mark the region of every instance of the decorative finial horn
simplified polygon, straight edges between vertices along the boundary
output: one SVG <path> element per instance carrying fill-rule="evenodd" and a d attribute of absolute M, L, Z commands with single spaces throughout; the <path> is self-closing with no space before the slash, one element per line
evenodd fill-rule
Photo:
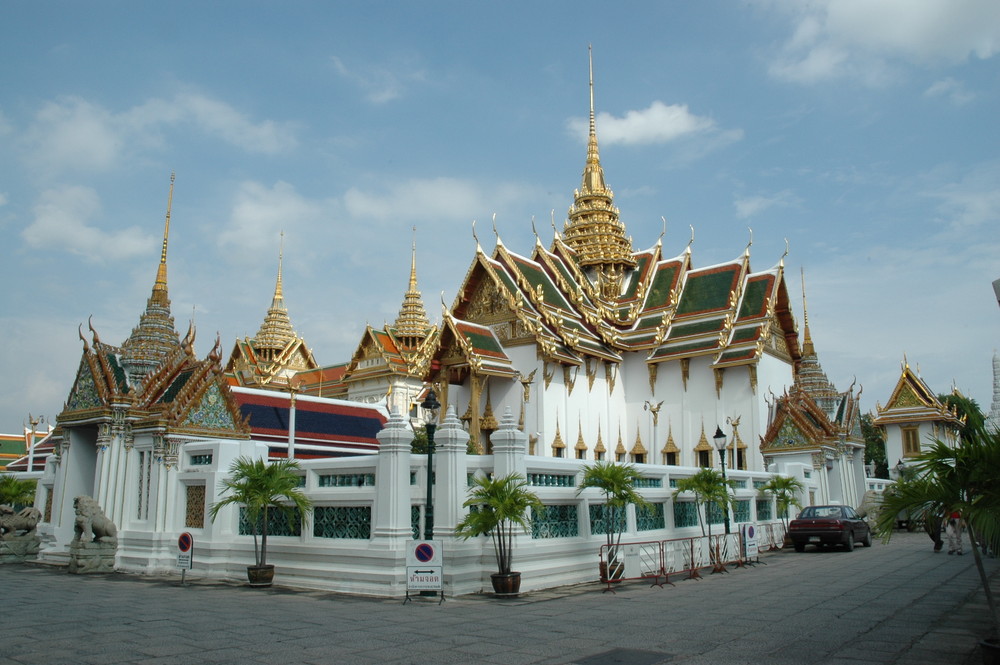
<path fill-rule="evenodd" d="M 690 239 L 688 245 L 688 249 L 692 246 L 695 239 L 695 231 L 693 225 L 689 225 L 690 231 Z"/>
<path fill-rule="evenodd" d="M 665 218 L 665 216 L 661 216 L 662 226 L 661 234 L 660 235 L 658 240 L 662 240 L 662 239 L 665 235 L 667 226 L 667 222 Z"/>

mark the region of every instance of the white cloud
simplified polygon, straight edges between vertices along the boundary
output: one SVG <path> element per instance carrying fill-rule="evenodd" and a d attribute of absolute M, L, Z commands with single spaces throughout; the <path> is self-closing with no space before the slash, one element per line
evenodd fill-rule
<path fill-rule="evenodd" d="M 294 131 L 290 125 L 271 121 L 253 122 L 243 113 L 223 102 L 200 94 L 186 92 L 169 99 L 152 99 L 118 114 L 79 97 L 65 97 L 45 104 L 38 112 L 25 133 L 22 143 L 27 162 L 40 171 L 51 174 L 67 171 L 106 171 L 119 165 L 126 153 L 140 147 L 148 148 L 163 145 L 162 131 L 191 125 L 206 135 L 214 137 L 247 152 L 273 154 L 292 149 L 296 143 Z"/>
<path fill-rule="evenodd" d="M 5 192 L 0 192 L 0 206 L 4 206 L 7 205 L 8 201 L 8 196 Z"/>
<path fill-rule="evenodd" d="M 300 195 L 292 185 L 280 181 L 269 187 L 257 182 L 248 181 L 240 184 L 236 192 L 229 221 L 218 237 L 219 244 L 228 251 L 232 249 L 256 252 L 275 247 L 279 233 L 293 227 L 300 228 L 312 226 L 331 218 L 329 211 L 332 204 L 311 200 Z"/>
<path fill-rule="evenodd" d="M 956 231 L 967 231 L 980 228 L 995 230 L 1000 227 L 1000 163 L 992 163 L 980 166 L 959 181 L 947 183 L 924 191 L 923 195 L 940 201 L 938 209 L 942 222 L 950 229 Z"/>
<path fill-rule="evenodd" d="M 368 101 L 375 104 L 383 104 L 401 97 L 407 85 L 413 81 L 422 81 L 425 77 L 422 71 L 413 67 L 411 63 L 405 62 L 394 68 L 371 65 L 356 68 L 350 67 L 339 56 L 331 56 L 330 60 L 337 73 L 363 90 Z"/>
<path fill-rule="evenodd" d="M 48 102 L 40 110 L 26 133 L 25 140 L 29 162 L 46 171 L 77 170 L 105 170 L 115 165 L 127 137 L 112 114 L 106 110 L 77 97 L 67 97 L 55 102 Z"/>
<path fill-rule="evenodd" d="M 83 257 L 88 261 L 98 263 L 108 260 L 118 261 L 139 255 L 148 254 L 155 245 L 155 239 L 134 226 L 117 232 L 108 232 L 87 223 L 102 210 L 98 195 L 90 187 L 72 186 L 43 191 L 34 209 L 34 220 L 22 232 L 22 237 L 31 248 L 48 251 L 55 250 L 67 251 Z"/>
<path fill-rule="evenodd" d="M 854 77 L 871 84 L 883 81 L 897 62 L 920 64 L 957 64 L 971 57 L 988 59 L 1000 51 L 1000 3 L 990 0 L 816 0 L 807 2 L 797 0 L 766 4 L 784 9 L 795 23 L 793 33 L 771 65 L 771 75 L 796 82 L 815 82 L 836 77 Z"/>
<path fill-rule="evenodd" d="M 686 105 L 675 104 L 670 106 L 658 100 L 652 102 L 647 109 L 627 111 L 624 117 L 619 118 L 607 113 L 599 113 L 596 119 L 599 140 L 604 145 L 619 144 L 630 145 L 664 143 L 694 135 L 717 132 L 715 120 L 692 114 Z M 573 118 L 567 123 L 572 134 L 585 138 L 589 135 L 589 119 Z"/>
<path fill-rule="evenodd" d="M 418 219 L 464 220 L 470 222 L 476 212 L 491 207 L 489 201 L 495 206 L 502 204 L 496 197 L 513 198 L 503 194 L 502 190 L 492 191 L 473 182 L 447 177 L 417 179 L 401 182 L 381 192 L 366 192 L 354 187 L 347 191 L 344 198 L 345 209 L 350 216 L 364 219 L 412 221 Z"/>
<path fill-rule="evenodd" d="M 744 197 L 739 197 L 734 201 L 737 217 L 743 219 L 755 216 L 773 207 L 789 207 L 797 204 L 797 199 L 790 190 L 783 190 L 769 196 L 760 195 Z"/>
<path fill-rule="evenodd" d="M 974 100 L 976 96 L 973 92 L 967 90 L 962 82 L 950 77 L 937 81 L 928 88 L 924 93 L 924 97 L 944 97 L 957 106 L 962 106 Z"/>

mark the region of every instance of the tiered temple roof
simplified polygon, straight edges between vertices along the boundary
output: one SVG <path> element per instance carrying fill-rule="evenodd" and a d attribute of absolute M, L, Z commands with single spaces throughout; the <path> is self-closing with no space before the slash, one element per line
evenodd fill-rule
<path fill-rule="evenodd" d="M 301 382 L 292 378 L 301 372 L 312 372 L 320 368 L 303 338 L 296 335 L 283 297 L 282 270 L 283 264 L 283 234 L 275 288 L 271 304 L 257 333 L 253 338 L 237 339 L 226 365 L 226 372 L 231 385 L 280 389 L 287 389 L 296 382 L 296 390 Z"/>

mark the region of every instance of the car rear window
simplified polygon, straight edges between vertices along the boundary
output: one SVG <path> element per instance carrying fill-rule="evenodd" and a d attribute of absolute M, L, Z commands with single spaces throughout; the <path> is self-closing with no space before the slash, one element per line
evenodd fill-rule
<path fill-rule="evenodd" d="M 813 506 L 805 508 L 802 512 L 801 517 L 806 518 L 837 518 L 842 517 L 842 509 L 838 506 Z"/>

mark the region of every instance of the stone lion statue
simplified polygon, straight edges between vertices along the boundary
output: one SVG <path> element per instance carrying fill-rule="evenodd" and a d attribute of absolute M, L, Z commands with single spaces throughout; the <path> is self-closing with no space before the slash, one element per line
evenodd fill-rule
<path fill-rule="evenodd" d="M 74 507 L 76 515 L 74 524 L 75 534 L 73 542 L 117 542 L 117 527 L 104 513 L 100 506 L 91 496 L 79 496 L 74 499 Z"/>
<path fill-rule="evenodd" d="M 41 521 L 42 515 L 38 509 L 33 507 L 25 508 L 19 512 L 15 513 L 13 509 L 5 505 L 0 507 L 0 537 L 8 539 L 18 535 L 27 535 L 35 531 L 37 524 Z"/>

